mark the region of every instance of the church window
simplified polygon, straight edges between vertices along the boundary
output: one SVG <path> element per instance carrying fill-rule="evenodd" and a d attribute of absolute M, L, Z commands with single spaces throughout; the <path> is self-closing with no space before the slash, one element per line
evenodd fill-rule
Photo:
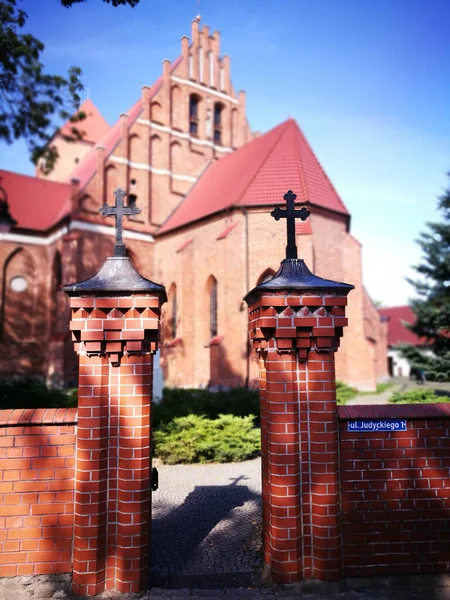
<path fill-rule="evenodd" d="M 36 265 L 31 255 L 22 248 L 18 248 L 6 260 L 3 269 L 2 303 L 0 309 L 0 329 L 3 339 L 19 342 L 28 341 L 34 334 L 35 319 L 36 281 Z"/>
<path fill-rule="evenodd" d="M 210 86 L 214 88 L 214 56 L 212 51 L 210 51 L 209 54 L 209 72 Z"/>
<path fill-rule="evenodd" d="M 62 290 L 62 261 L 60 252 L 56 252 L 54 260 L 53 276 L 54 278 L 54 288 L 57 292 Z"/>
<path fill-rule="evenodd" d="M 261 274 L 257 281 L 257 285 L 259 285 L 266 282 L 267 281 L 271 280 L 275 274 L 274 270 L 270 268 L 268 268 Z"/>
<path fill-rule="evenodd" d="M 18 292 L 23 292 L 27 289 L 28 285 L 27 281 L 24 277 L 20 276 L 14 276 L 10 281 L 10 286 L 13 291 Z"/>
<path fill-rule="evenodd" d="M 188 60 L 188 74 L 189 78 L 192 78 L 193 74 L 193 57 L 190 53 L 189 55 Z"/>
<path fill-rule="evenodd" d="M 224 90 L 224 70 L 222 66 L 220 68 L 220 89 Z"/>
<path fill-rule="evenodd" d="M 136 207 L 137 201 L 137 195 L 135 194 L 129 194 L 128 197 L 128 206 L 131 207 Z"/>
<path fill-rule="evenodd" d="M 176 286 L 173 291 L 172 304 L 171 326 L 171 335 L 173 339 L 175 339 L 177 334 L 177 301 Z"/>
<path fill-rule="evenodd" d="M 196 94 L 191 94 L 189 98 L 189 134 L 195 137 L 198 137 L 199 125 L 199 98 Z"/>
<path fill-rule="evenodd" d="M 214 143 L 218 145 L 222 145 L 222 117 L 223 105 L 219 103 L 215 103 L 214 106 Z"/>
<path fill-rule="evenodd" d="M 217 286 L 217 280 L 214 278 L 212 278 L 210 293 L 210 338 L 217 336 L 218 330 L 218 309 Z"/>

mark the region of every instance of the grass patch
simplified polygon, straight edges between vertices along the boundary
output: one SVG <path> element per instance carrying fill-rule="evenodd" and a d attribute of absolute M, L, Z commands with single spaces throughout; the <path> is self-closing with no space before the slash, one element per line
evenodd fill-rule
<path fill-rule="evenodd" d="M 359 393 L 357 389 L 350 386 L 341 381 L 336 381 L 336 399 L 338 405 L 344 405 L 350 400 L 356 397 Z"/>
<path fill-rule="evenodd" d="M 389 403 L 396 404 L 421 404 L 450 402 L 450 397 L 446 394 L 436 394 L 433 389 L 425 388 L 419 388 L 404 393 L 396 392 L 390 397 Z"/>
<path fill-rule="evenodd" d="M 221 415 L 216 419 L 210 419 L 197 415 L 188 416 L 175 418 L 166 424 L 162 424 L 154 432 L 155 454 L 166 464 L 192 463 L 231 462 L 242 461 L 257 456 L 260 450 L 260 430 L 254 427 L 254 416 L 239 417 L 231 415 Z"/>

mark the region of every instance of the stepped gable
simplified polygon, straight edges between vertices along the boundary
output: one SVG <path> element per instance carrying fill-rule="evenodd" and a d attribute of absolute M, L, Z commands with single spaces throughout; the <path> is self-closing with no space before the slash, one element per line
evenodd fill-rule
<path fill-rule="evenodd" d="M 59 131 L 58 133 L 62 135 L 72 135 L 72 130 L 75 126 L 83 135 L 82 141 L 91 144 L 93 144 L 101 138 L 110 130 L 110 126 L 103 117 L 100 112 L 91 100 L 87 99 L 80 106 L 76 114 L 80 112 L 86 113 L 86 118 L 80 122 L 73 123 L 68 120 Z"/>
<path fill-rule="evenodd" d="M 74 178 L 78 179 L 80 183 L 80 189 L 83 189 L 96 173 L 97 165 L 96 152 L 90 151 L 82 161 L 76 167 L 69 176 L 68 181 Z M 105 160 L 110 156 L 120 141 L 120 120 L 119 118 L 104 136 L 97 140 L 96 146 L 101 146 L 105 148 Z M 135 122 L 142 112 L 142 102 L 141 98 L 125 113 L 129 116 L 128 123 L 129 128 Z M 149 100 L 151 100 L 161 87 L 163 82 L 162 76 L 152 85 Z M 171 73 L 177 67 L 181 60 L 181 55 L 171 65 Z"/>
<path fill-rule="evenodd" d="M 25 229 L 44 232 L 56 225 L 71 212 L 71 200 L 72 188 L 70 184 L 52 181 L 2 170 L 0 170 L 0 184 L 6 192 L 11 216 L 18 222 L 14 229 Z"/>
<path fill-rule="evenodd" d="M 211 164 L 189 194 L 158 231 L 160 235 L 235 206 L 272 206 L 282 199 L 288 187 L 296 192 L 298 203 L 306 202 L 349 216 L 349 213 L 324 171 L 303 134 L 294 119 L 289 119 L 280 125 L 216 162 Z"/>

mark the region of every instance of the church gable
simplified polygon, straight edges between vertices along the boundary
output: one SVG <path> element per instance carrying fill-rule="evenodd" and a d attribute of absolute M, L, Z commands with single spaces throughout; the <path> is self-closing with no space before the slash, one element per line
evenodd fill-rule
<path fill-rule="evenodd" d="M 80 188 L 100 206 L 111 194 L 111 181 L 124 189 L 141 210 L 141 214 L 130 227 L 140 227 L 151 231 L 162 224 L 178 205 L 211 161 L 225 156 L 252 137 L 245 115 L 245 96 L 242 91 L 238 96 L 234 93 L 230 78 L 230 62 L 228 57 L 221 58 L 219 32 L 210 35 L 208 26 L 199 29 L 199 17 L 192 22 L 192 42 L 186 37 L 182 38 L 181 56 L 172 64 L 167 58 L 163 62 L 162 75 L 152 87 L 143 86 L 141 99 L 126 113 L 122 114 L 119 120 L 98 143 L 96 148 L 70 175 L 80 180 Z"/>

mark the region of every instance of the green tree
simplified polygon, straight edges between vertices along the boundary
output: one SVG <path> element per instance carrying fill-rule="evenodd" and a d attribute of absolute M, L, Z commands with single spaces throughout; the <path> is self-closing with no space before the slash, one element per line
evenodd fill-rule
<path fill-rule="evenodd" d="M 418 297 L 410 304 L 417 319 L 412 331 L 429 342 L 437 359 L 425 359 L 422 365 L 432 378 L 443 379 L 450 379 L 450 188 L 439 198 L 438 207 L 442 214 L 443 220 L 438 223 L 427 223 L 428 231 L 421 233 L 418 241 L 423 253 L 422 262 L 414 268 L 421 277 L 411 282 L 415 287 Z M 413 354 L 412 349 L 406 349 L 405 354 L 412 358 Z M 416 352 L 415 359 L 420 369 L 419 356 Z"/>
<path fill-rule="evenodd" d="M 51 171 L 58 157 L 57 148 L 50 143 L 59 125 L 69 119 L 74 123 L 70 135 L 64 137 L 69 141 L 79 139 L 83 136 L 76 124 L 87 116 L 83 112 L 77 112 L 80 102 L 80 93 L 83 88 L 80 78 L 82 73 L 79 67 L 71 66 L 66 76 L 47 74 L 41 60 L 44 44 L 31 34 L 22 32 L 28 17 L 27 13 L 17 8 L 16 0 L 0 0 L 0 140 L 9 144 L 18 139 L 25 139 L 32 160 L 35 164 L 42 158 L 46 173 Z M 140 0 L 102 0 L 107 3 L 116 6 L 127 4 L 132 7 L 136 6 Z M 84 0 L 60 0 L 62 6 L 69 7 Z"/>

